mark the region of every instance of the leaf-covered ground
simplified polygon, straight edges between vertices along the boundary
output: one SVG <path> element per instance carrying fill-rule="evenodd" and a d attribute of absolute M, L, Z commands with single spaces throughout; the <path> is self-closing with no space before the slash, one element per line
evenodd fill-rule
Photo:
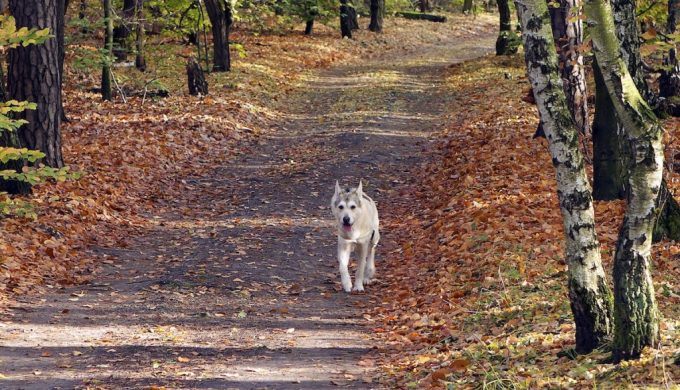
<path fill-rule="evenodd" d="M 149 224 L 142 214 L 156 207 L 155 200 L 172 198 L 186 189 L 181 177 L 209 173 L 217 162 L 227 160 L 244 151 L 274 124 L 285 119 L 286 112 L 277 110 L 307 71 L 333 64 L 359 62 L 379 56 L 386 51 L 408 53 L 418 48 L 462 36 L 482 25 L 489 26 L 494 22 L 490 17 L 472 18 L 456 17 L 449 23 L 428 25 L 400 19 L 388 19 L 385 34 L 376 35 L 365 30 L 358 31 L 355 40 L 340 40 L 336 29 L 319 25 L 311 37 L 304 37 L 299 30 L 287 34 L 254 36 L 247 31 L 235 30 L 233 40 L 242 44 L 244 57 L 235 55 L 233 72 L 209 75 L 211 95 L 203 99 L 186 96 L 184 60 L 196 50 L 169 38 L 157 37 L 148 43 L 148 72 L 142 74 L 131 68 L 113 68 L 120 86 L 131 95 L 125 104 L 119 96 L 113 103 L 101 102 L 99 94 L 88 92 L 98 85 L 100 71 L 92 57 L 100 43 L 80 37 L 76 28 L 69 32 L 68 37 L 74 37 L 67 48 L 66 77 L 64 85 L 65 107 L 71 121 L 62 128 L 65 160 L 72 168 L 85 174 L 81 180 L 37 187 L 28 202 L 38 216 L 38 221 L 11 218 L 0 221 L 0 308 L 7 306 L 8 293 L 20 294 L 54 285 L 86 282 L 97 262 L 89 246 L 125 246 L 127 238 L 137 229 L 143 229 Z M 170 97 L 158 99 L 143 96 L 145 86 L 150 91 L 164 89 L 170 92 Z"/>
<path fill-rule="evenodd" d="M 488 57 L 452 67 L 447 79 L 453 100 L 445 127 L 431 156 L 431 163 L 419 171 L 395 213 L 390 214 L 403 242 L 390 274 L 391 282 L 375 315 L 386 323 L 379 331 L 395 349 L 404 351 L 399 360 L 390 359 L 384 364 L 394 388 L 609 388 L 672 387 L 680 384 L 680 368 L 677 363 L 680 290 L 678 285 L 680 244 L 665 242 L 655 245 L 653 271 L 658 301 L 663 314 L 661 348 L 646 350 L 641 360 L 616 365 L 600 363 L 609 355 L 605 349 L 583 357 L 573 353 L 574 329 L 567 295 L 562 230 L 550 156 L 545 139 L 531 139 L 537 124 L 536 108 L 520 100 L 528 88 L 521 56 L 506 58 Z M 595 202 L 596 216 L 606 270 L 611 271 L 614 244 L 624 208 L 623 202 Z M 678 120 L 666 121 L 669 142 L 668 157 L 672 159 Z M 678 188 L 678 175 L 670 175 L 671 187 Z"/>
<path fill-rule="evenodd" d="M 71 121 L 63 127 L 66 162 L 86 174 L 81 180 L 38 187 L 29 201 L 37 211 L 37 221 L 9 218 L 0 221 L 0 344 L 8 346 L 0 357 L 0 380 L 31 388 L 50 383 L 69 388 L 226 388 L 338 388 L 572 388 L 671 387 L 679 383 L 680 368 L 675 364 L 680 246 L 665 242 L 655 246 L 654 272 L 659 304 L 663 313 L 661 349 L 647 350 L 640 361 L 615 365 L 600 363 L 607 351 L 579 357 L 572 353 L 574 331 L 566 297 L 561 225 L 552 170 L 545 140 L 531 140 L 537 121 L 534 107 L 520 101 L 527 87 L 521 57 L 487 57 L 457 65 L 492 49 L 496 21 L 488 17 L 457 17 L 445 25 L 389 19 L 382 36 L 360 30 L 355 41 L 337 39 L 337 30 L 319 26 L 317 35 L 305 38 L 298 33 L 258 36 L 237 29 L 233 39 L 243 45 L 245 57 L 237 57 L 232 73 L 209 75 L 211 95 L 203 99 L 185 96 L 183 61 L 193 50 L 167 38 L 149 51 L 151 70 L 141 77 L 133 69 L 115 68 L 116 77 L 127 92 L 167 88 L 169 98 L 135 97 L 104 104 L 89 89 L 96 86 L 98 70 L 80 59 L 97 44 L 83 39 L 71 42 L 67 55 L 66 109 Z M 335 178 L 366 178 L 367 191 L 377 199 L 385 228 L 377 267 L 382 280 L 365 295 L 347 297 L 339 292 L 331 230 L 328 226 L 327 195 Z M 622 202 L 595 203 L 606 269 L 611 270 L 612 247 L 623 210 Z M 680 144 L 674 138 L 679 121 L 668 121 L 669 159 Z M 669 176 L 671 187 L 680 190 L 677 176 Z"/>
<path fill-rule="evenodd" d="M 272 78 L 282 85 L 267 84 L 262 73 L 234 72 L 232 85 L 261 86 L 252 92 L 218 88 L 205 100 L 179 96 L 164 99 L 100 105 L 81 92 L 71 90 L 73 102 L 67 107 L 73 120 L 66 129 L 69 156 L 88 174 L 81 181 L 42 187 L 36 194 L 36 202 L 49 198 L 50 205 L 39 210 L 39 221 L 26 226 L 42 226 L 56 244 L 48 251 L 39 239 L 25 246 L 43 257 L 20 257 L 28 252 L 17 251 L 11 260 L 24 266 L 10 269 L 12 296 L 0 323 L 0 386 L 38 390 L 47 387 L 98 389 L 135 388 L 274 388 L 278 389 L 385 388 L 378 380 L 373 328 L 379 321 L 362 311 L 378 304 L 375 294 L 348 295 L 341 292 L 336 269 L 334 229 L 330 226 L 328 204 L 335 178 L 350 186 L 360 178 L 388 216 L 414 166 L 424 160 L 421 151 L 431 146 L 427 138 L 438 130 L 449 101 L 442 76 L 450 64 L 477 57 L 492 50 L 496 25 L 492 18 L 458 18 L 445 26 L 391 21 L 392 32 L 376 37 L 362 32 L 358 41 L 341 41 L 330 35 L 321 38 L 329 53 L 342 52 L 346 62 L 316 71 L 277 60 L 308 40 L 290 35 L 290 46 L 247 56 L 239 65 L 283 62 L 285 73 Z M 40 291 L 25 292 L 45 270 L 30 268 L 31 261 L 57 268 L 57 276 L 83 273 L 77 286 L 57 286 L 52 276 Z M 398 247 L 389 226 L 381 245 L 382 273 Z M 385 51 L 375 58 L 358 58 L 378 49 Z M 288 86 L 295 93 L 277 95 L 277 90 Z M 78 226 L 83 238 L 69 226 Z"/>

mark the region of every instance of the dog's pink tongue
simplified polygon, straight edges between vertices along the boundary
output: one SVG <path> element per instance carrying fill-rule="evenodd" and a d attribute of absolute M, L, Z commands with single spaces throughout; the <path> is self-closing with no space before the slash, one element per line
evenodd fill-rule
<path fill-rule="evenodd" d="M 351 232 L 352 228 L 352 226 L 350 225 L 343 225 L 343 230 L 346 232 Z"/>

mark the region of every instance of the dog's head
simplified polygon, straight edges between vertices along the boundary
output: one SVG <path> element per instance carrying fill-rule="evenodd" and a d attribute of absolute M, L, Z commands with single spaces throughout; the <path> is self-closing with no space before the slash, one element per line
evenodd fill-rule
<path fill-rule="evenodd" d="M 331 205 L 332 212 L 341 231 L 345 233 L 351 233 L 353 225 L 362 211 L 362 203 L 363 197 L 362 184 L 361 180 L 357 188 L 348 188 L 344 190 L 341 189 L 338 182 L 336 180 L 335 192 L 332 198 Z"/>

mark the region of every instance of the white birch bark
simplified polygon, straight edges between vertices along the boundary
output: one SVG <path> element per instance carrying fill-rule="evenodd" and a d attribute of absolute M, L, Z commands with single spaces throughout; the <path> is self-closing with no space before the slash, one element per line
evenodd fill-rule
<path fill-rule="evenodd" d="M 614 263 L 615 332 L 613 350 L 614 360 L 637 358 L 645 346 L 654 345 L 658 340 L 658 315 L 650 272 L 652 232 L 657 213 L 656 200 L 662 182 L 663 158 L 662 129 L 655 115 L 640 94 L 620 52 L 620 44 L 615 33 L 615 23 L 610 3 L 606 0 L 585 0 L 585 10 L 596 57 L 614 107 L 626 133 L 626 140 L 630 150 L 627 208 L 619 235 Z"/>
<path fill-rule="evenodd" d="M 557 186 L 566 242 L 566 259 L 568 266 L 570 302 L 576 325 L 576 348 L 578 352 L 587 353 L 604 341 L 611 331 L 611 296 L 602 267 L 599 246 L 595 231 L 594 212 L 590 185 L 585 170 L 583 158 L 578 145 L 578 132 L 568 107 L 559 72 L 558 63 L 547 6 L 544 0 L 519 0 L 515 2 L 520 11 L 528 77 L 531 83 L 545 134 L 548 141 L 557 178 Z"/>

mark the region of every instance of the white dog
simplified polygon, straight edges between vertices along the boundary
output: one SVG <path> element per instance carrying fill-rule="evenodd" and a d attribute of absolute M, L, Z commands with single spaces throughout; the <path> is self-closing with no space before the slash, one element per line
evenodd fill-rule
<path fill-rule="evenodd" d="M 378 212 L 374 201 L 363 192 L 361 180 L 357 188 L 347 189 L 342 191 L 337 181 L 331 203 L 331 208 L 337 224 L 338 246 L 338 259 L 342 285 L 345 292 L 356 291 L 364 291 L 364 284 L 370 284 L 375 274 L 375 250 L 380 238 Z M 358 247 L 358 264 L 353 290 L 348 268 L 350 255 Z"/>

